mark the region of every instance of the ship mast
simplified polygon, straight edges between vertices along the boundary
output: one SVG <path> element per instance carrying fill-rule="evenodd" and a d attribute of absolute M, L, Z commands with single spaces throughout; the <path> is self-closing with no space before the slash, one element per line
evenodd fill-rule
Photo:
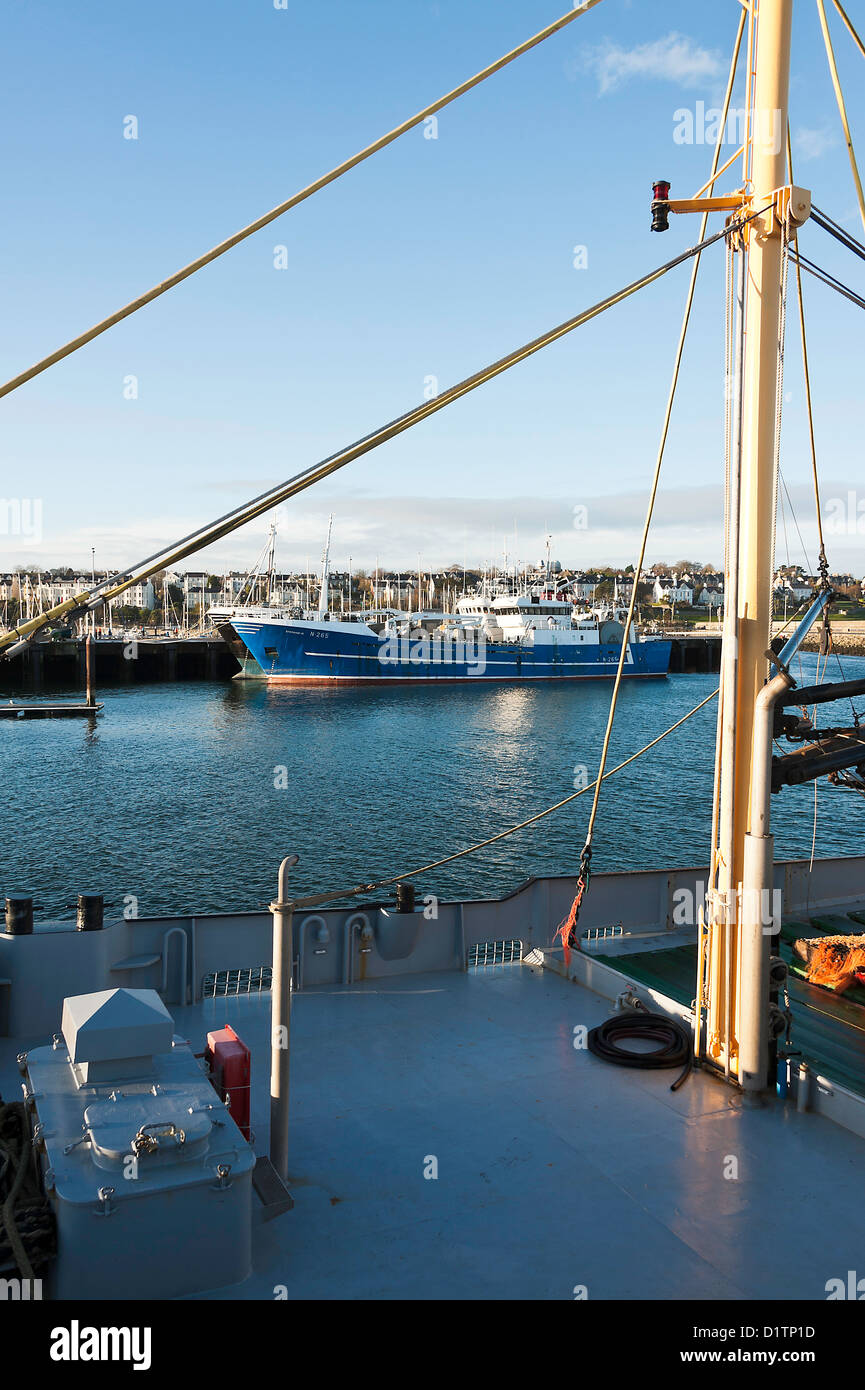
<path fill-rule="evenodd" d="M 778 392 L 783 263 L 794 199 L 796 221 L 801 219 L 808 196 L 784 188 L 791 32 L 793 0 L 751 0 L 755 47 L 749 55 L 749 105 L 745 195 L 751 213 L 768 210 L 742 226 L 739 233 L 740 288 L 744 291 L 744 339 L 739 393 L 735 393 L 730 470 L 726 590 L 730 600 L 722 664 L 721 696 L 723 716 L 716 890 L 709 892 L 710 947 L 707 976 L 707 1053 L 747 1090 L 756 1093 L 767 1087 L 769 1048 L 769 962 L 772 931 L 773 839 L 768 830 L 768 813 L 753 810 L 762 807 L 767 771 L 758 698 L 768 678 L 778 443 Z"/>

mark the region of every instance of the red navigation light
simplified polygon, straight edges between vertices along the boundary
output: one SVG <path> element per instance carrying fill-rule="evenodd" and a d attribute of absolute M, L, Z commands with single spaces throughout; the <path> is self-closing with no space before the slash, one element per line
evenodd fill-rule
<path fill-rule="evenodd" d="M 662 232 L 668 230 L 669 224 L 669 210 L 668 203 L 670 188 L 670 181 L 660 180 L 653 184 L 652 220 L 651 231 Z"/>

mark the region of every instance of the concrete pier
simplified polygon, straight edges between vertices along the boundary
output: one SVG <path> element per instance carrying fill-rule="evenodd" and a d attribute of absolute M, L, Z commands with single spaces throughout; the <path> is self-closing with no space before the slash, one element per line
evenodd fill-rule
<path fill-rule="evenodd" d="M 670 673 L 713 673 L 720 672 L 721 634 L 695 632 L 697 633 L 679 634 L 671 638 Z"/>

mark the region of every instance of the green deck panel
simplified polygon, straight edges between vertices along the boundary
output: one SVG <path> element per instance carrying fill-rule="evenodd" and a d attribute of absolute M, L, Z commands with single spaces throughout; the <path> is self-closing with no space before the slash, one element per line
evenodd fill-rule
<path fill-rule="evenodd" d="M 849 914 L 835 913 L 815 914 L 810 919 L 813 925 L 826 934 L 833 935 L 848 935 L 861 933 L 861 928 Z"/>
<path fill-rule="evenodd" d="M 865 1096 L 865 990 L 855 990 L 860 1003 L 849 992 L 843 996 L 806 982 L 798 976 L 793 965 L 792 940 L 801 935 L 820 935 L 822 930 L 791 922 L 797 929 L 788 943 L 782 939 L 782 956 L 793 969 L 789 977 L 788 990 L 793 1017 L 792 1048 L 826 1079 Z M 665 995 L 687 1008 L 694 1000 L 696 979 L 696 943 L 668 949 L 624 955 L 591 953 L 626 978 Z"/>
<path fill-rule="evenodd" d="M 781 926 L 781 937 L 782 943 L 786 942 L 792 944 L 797 939 L 809 939 L 826 934 L 823 929 L 815 926 L 809 921 L 798 919 L 783 918 Z"/>
<path fill-rule="evenodd" d="M 686 945 L 665 950 L 651 951 L 624 956 L 612 954 L 608 955 L 593 951 L 592 958 L 600 959 L 620 973 L 647 987 L 661 992 L 687 1007 L 694 1000 L 696 980 L 696 945 Z"/>

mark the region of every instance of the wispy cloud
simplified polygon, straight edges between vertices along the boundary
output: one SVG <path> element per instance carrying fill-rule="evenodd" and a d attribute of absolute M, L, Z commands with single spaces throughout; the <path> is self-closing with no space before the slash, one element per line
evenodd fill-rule
<path fill-rule="evenodd" d="M 804 163 L 821 157 L 839 143 L 837 133 L 828 126 L 824 126 L 816 128 L 801 127 L 792 134 L 792 141 L 794 149 L 799 159 Z"/>
<path fill-rule="evenodd" d="M 302 495 L 180 564 L 180 569 L 207 569 L 215 573 L 255 562 L 265 542 L 270 519 L 277 521 L 277 566 L 298 569 L 319 564 L 330 511 L 334 514 L 332 557 L 335 568 L 344 568 L 350 554 L 354 565 L 370 569 L 378 558 L 384 567 L 412 568 L 420 555 L 424 565 L 440 568 L 467 560 L 470 566 L 499 561 L 506 546 L 511 561 L 540 561 L 546 534 L 553 534 L 554 555 L 565 565 L 629 564 L 635 559 L 645 514 L 646 494 L 644 487 L 603 495 L 577 489 L 570 496 L 377 496 L 360 489 L 323 489 L 316 495 Z M 31 551 L 5 552 L 5 564 L 71 565 L 90 570 L 90 547 L 95 546 L 97 567 L 121 568 L 192 530 L 202 516 L 155 514 L 151 517 L 126 517 L 118 527 L 91 526 L 84 530 L 68 528 L 46 508 L 43 545 Z M 719 484 L 663 488 L 656 503 L 648 559 L 672 562 L 683 557 L 721 564 L 723 492 Z M 790 521 L 787 491 L 783 499 L 792 563 L 812 563 L 817 549 L 811 485 L 790 483 L 789 493 L 809 555 L 805 557 Z M 832 567 L 861 573 L 861 536 L 840 534 L 832 538 Z M 826 478 L 820 483 L 824 498 L 846 498 L 856 480 Z M 787 560 L 783 525 L 779 527 L 778 561 Z"/>
<path fill-rule="evenodd" d="M 607 93 L 628 82 L 641 79 L 667 81 L 682 86 L 693 87 L 716 79 L 722 72 L 721 58 L 717 53 L 702 47 L 686 35 L 672 32 L 665 37 L 630 48 L 623 47 L 610 40 L 583 53 L 582 69 L 594 73 L 598 80 L 601 94 Z"/>

